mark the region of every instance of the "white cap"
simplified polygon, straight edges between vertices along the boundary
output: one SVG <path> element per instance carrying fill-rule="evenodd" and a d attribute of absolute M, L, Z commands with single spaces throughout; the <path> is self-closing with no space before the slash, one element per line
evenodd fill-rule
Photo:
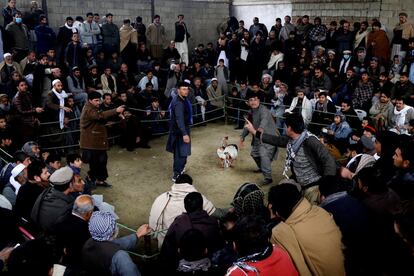
<path fill-rule="evenodd" d="M 62 82 L 58 79 L 56 79 L 52 81 L 52 86 L 53 86 L 57 83 Z"/>
<path fill-rule="evenodd" d="M 218 81 L 217 78 L 212 78 L 211 81 Z"/>
<path fill-rule="evenodd" d="M 13 56 L 9 53 L 6 53 L 3 55 L 4 59 L 8 57 L 9 57 Z"/>
<path fill-rule="evenodd" d="M 191 81 L 187 79 L 185 79 L 184 82 L 188 84 L 191 84 Z"/>
<path fill-rule="evenodd" d="M 11 172 L 11 177 L 15 178 L 17 176 L 27 167 L 25 165 L 21 163 L 21 164 L 16 165 L 15 169 L 14 167 L 13 170 Z"/>

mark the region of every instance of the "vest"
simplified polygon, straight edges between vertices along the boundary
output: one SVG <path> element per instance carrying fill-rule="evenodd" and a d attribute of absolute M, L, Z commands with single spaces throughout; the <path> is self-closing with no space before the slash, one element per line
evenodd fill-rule
<path fill-rule="evenodd" d="M 104 242 L 94 241 L 91 237 L 85 244 L 82 250 L 82 260 L 83 266 L 88 275 L 100 275 L 98 276 L 108 275 L 108 276 L 112 275 L 111 270 L 112 259 L 115 254 L 121 249 L 119 245 L 109 241 L 102 241 Z"/>

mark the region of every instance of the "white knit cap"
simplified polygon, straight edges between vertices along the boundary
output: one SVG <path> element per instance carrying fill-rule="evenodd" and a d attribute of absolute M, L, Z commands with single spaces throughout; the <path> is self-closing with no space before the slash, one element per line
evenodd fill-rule
<path fill-rule="evenodd" d="M 56 79 L 52 81 L 52 85 L 53 87 L 56 83 L 61 82 L 59 79 Z"/>

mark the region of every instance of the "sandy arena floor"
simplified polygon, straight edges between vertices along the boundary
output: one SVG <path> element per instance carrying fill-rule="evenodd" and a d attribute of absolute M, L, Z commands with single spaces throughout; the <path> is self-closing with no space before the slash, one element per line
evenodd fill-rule
<path fill-rule="evenodd" d="M 99 188 L 93 192 L 97 194 L 103 194 L 105 201 L 116 206 L 116 212 L 120 218 L 119 222 L 135 229 L 140 225 L 147 222 L 152 203 L 158 195 L 170 189 L 172 169 L 172 154 L 165 151 L 165 146 L 167 137 L 163 136 L 150 141 L 151 149 L 138 149 L 131 153 L 118 147 L 113 147 L 108 153 L 109 157 L 108 170 L 110 176 L 108 180 L 114 186 L 110 188 Z M 218 207 L 228 207 L 238 187 L 245 182 L 252 182 L 259 183 L 262 179 L 262 175 L 253 173 L 256 168 L 254 161 L 250 156 L 250 138 L 246 139 L 245 148 L 239 151 L 236 167 L 224 169 L 219 166 L 216 150 L 220 144 L 222 137 L 229 136 L 229 143 L 238 143 L 240 130 L 234 130 L 234 125 L 226 125 L 222 122 L 216 122 L 203 127 L 192 128 L 192 155 L 188 158 L 187 173 L 192 176 L 196 188 Z M 273 179 L 275 184 L 282 178 L 281 173 L 283 169 L 285 150 L 280 149 L 277 160 L 273 162 Z M 267 191 L 268 187 L 263 188 Z"/>

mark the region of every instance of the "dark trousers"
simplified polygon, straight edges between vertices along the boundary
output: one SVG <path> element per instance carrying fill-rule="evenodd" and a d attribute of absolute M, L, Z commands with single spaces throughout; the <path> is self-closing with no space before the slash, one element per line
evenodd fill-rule
<path fill-rule="evenodd" d="M 180 175 L 183 171 L 187 161 L 187 156 L 182 156 L 180 153 L 180 151 L 178 145 L 175 145 L 174 149 L 173 158 L 173 167 L 174 175 L 175 177 Z"/>
<path fill-rule="evenodd" d="M 83 149 L 82 156 L 82 161 L 85 163 L 89 164 L 89 169 L 88 174 L 91 181 L 104 181 L 106 180 L 108 176 L 107 167 L 107 154 L 106 150 L 97 150 Z"/>

